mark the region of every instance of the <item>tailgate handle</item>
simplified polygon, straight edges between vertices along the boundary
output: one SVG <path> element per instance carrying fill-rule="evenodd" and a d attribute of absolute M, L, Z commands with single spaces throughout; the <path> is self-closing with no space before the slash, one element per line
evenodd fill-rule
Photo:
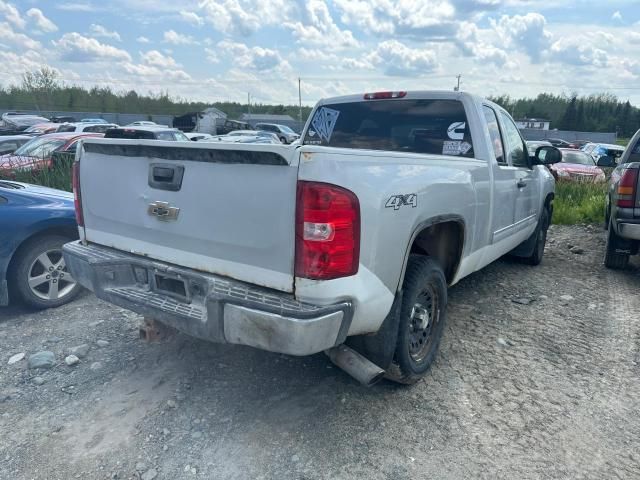
<path fill-rule="evenodd" d="M 184 171 L 184 166 L 170 164 L 156 163 L 151 163 L 149 167 L 148 183 L 151 188 L 170 191 L 179 191 L 181 188 Z"/>

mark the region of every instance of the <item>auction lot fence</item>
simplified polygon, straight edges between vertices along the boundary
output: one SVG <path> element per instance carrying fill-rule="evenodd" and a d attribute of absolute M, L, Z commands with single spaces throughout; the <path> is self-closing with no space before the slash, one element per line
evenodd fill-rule
<path fill-rule="evenodd" d="M 84 118 L 101 118 L 110 123 L 114 123 L 120 125 L 126 125 L 135 121 L 153 121 L 162 125 L 172 126 L 173 119 L 173 115 L 154 115 L 140 114 L 118 113 L 83 112 L 51 111 L 18 110 L 19 113 L 31 114 L 50 118 L 54 116 L 70 116 L 79 121 Z M 0 113 L 1 114 L 11 110 L 2 109 Z"/>
<path fill-rule="evenodd" d="M 564 131 L 556 130 L 525 129 L 521 129 L 522 134 L 526 140 L 544 140 L 550 138 L 559 138 L 570 142 L 580 140 L 587 140 L 596 143 L 604 143 L 615 144 L 617 137 L 617 133 L 591 132 Z"/>

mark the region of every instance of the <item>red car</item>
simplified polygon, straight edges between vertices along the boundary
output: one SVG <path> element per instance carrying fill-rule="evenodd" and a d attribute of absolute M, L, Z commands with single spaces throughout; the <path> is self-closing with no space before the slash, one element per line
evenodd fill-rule
<path fill-rule="evenodd" d="M 40 167 L 49 167 L 52 165 L 51 160 L 53 153 L 57 151 L 75 151 L 79 140 L 90 137 L 102 137 L 104 134 L 90 133 L 56 133 L 48 134 L 36 137 L 23 145 L 11 154 L 4 155 L 0 156 L 0 177 L 7 174 L 12 171 L 18 169 L 29 170 Z"/>
<path fill-rule="evenodd" d="M 551 165 L 549 168 L 556 180 L 579 182 L 592 182 L 597 183 L 606 181 L 606 174 L 601 168 L 596 166 L 592 158 L 584 152 L 577 150 L 565 148 L 559 149 L 562 153 L 562 162 Z"/>

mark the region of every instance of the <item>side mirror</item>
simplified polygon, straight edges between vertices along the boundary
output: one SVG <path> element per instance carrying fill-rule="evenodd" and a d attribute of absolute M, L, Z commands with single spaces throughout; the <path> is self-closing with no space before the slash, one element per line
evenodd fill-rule
<path fill-rule="evenodd" d="M 614 167 L 616 166 L 614 158 L 610 156 L 606 155 L 599 158 L 597 162 L 597 166 L 600 167 Z"/>
<path fill-rule="evenodd" d="M 561 162 L 562 158 L 562 154 L 558 148 L 551 146 L 542 146 L 537 148 L 534 158 L 535 159 L 534 164 L 543 165 L 548 165 L 555 164 Z"/>

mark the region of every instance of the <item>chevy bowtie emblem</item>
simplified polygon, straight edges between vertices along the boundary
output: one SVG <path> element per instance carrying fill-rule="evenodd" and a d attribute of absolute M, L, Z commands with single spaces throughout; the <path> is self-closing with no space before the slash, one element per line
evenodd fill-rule
<path fill-rule="evenodd" d="M 177 220 L 180 209 L 175 207 L 171 207 L 168 202 L 156 201 L 148 205 L 148 213 L 150 216 L 154 216 L 163 221 L 170 221 Z"/>

